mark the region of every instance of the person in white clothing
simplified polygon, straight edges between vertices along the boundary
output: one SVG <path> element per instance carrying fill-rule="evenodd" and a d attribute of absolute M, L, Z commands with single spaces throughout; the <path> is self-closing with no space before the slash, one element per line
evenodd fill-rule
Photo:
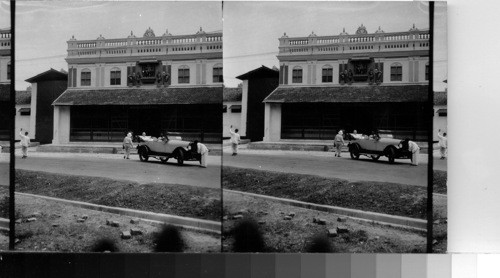
<path fill-rule="evenodd" d="M 437 135 L 439 139 L 439 143 L 441 158 L 439 159 L 445 159 L 447 154 L 447 135 L 446 133 L 442 133 L 441 135 L 441 131 L 439 128 Z"/>
<path fill-rule="evenodd" d="M 22 158 L 24 159 L 27 158 L 28 147 L 30 146 L 30 139 L 28 136 L 28 132 L 25 132 L 23 135 L 23 130 L 21 127 L 20 131 L 20 135 L 21 139 L 20 142 L 22 150 L 22 154 L 23 154 Z"/>
<path fill-rule="evenodd" d="M 209 150 L 208 149 L 204 144 L 200 143 L 196 140 L 193 142 L 197 149 L 196 148 L 197 153 L 201 154 L 201 158 L 200 163 L 201 167 L 206 168 L 207 166 L 207 162 L 208 154 Z"/>
<path fill-rule="evenodd" d="M 233 154 L 232 154 L 233 156 L 237 155 L 238 149 L 238 145 L 240 142 L 240 136 L 238 133 L 238 129 L 235 129 L 235 130 L 233 133 L 232 126 L 231 124 L 229 131 L 231 136 L 230 142 L 231 140 Z"/>
<path fill-rule="evenodd" d="M 410 139 L 406 139 L 402 141 L 401 141 L 399 147 L 405 149 L 407 148 L 412 154 L 412 165 L 417 166 L 418 166 L 418 159 L 420 148 L 415 142 L 408 140 Z"/>

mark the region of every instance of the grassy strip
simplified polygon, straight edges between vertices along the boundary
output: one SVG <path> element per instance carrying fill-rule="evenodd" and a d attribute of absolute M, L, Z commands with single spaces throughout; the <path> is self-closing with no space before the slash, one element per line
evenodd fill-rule
<path fill-rule="evenodd" d="M 314 203 L 382 213 L 424 219 L 426 215 L 426 188 L 424 187 L 392 183 L 366 181 L 356 182 L 350 182 L 346 180 L 308 175 L 276 172 L 228 167 L 223 167 L 223 188 L 279 197 Z"/>
<path fill-rule="evenodd" d="M 433 177 L 434 193 L 447 194 L 447 171 L 435 170 L 433 172 L 434 176 Z"/>
<path fill-rule="evenodd" d="M 154 212 L 219 221 L 221 217 L 221 203 L 220 190 L 208 188 L 171 184 L 140 184 L 133 182 L 115 180 L 106 178 L 68 175 L 22 170 L 16 170 L 16 191 L 72 200 L 82 201 L 102 205 L 134 209 Z"/>

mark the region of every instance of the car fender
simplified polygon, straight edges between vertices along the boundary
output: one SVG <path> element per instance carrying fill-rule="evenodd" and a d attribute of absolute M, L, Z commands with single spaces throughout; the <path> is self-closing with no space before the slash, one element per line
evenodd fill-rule
<path fill-rule="evenodd" d="M 138 151 L 143 150 L 148 151 L 146 152 L 150 152 L 151 151 L 149 147 L 146 145 L 138 145 L 137 147 Z"/>
<path fill-rule="evenodd" d="M 356 150 L 360 151 L 361 149 L 360 145 L 359 144 L 354 142 L 355 143 L 350 143 L 348 144 L 348 148 L 350 152 Z"/>
<path fill-rule="evenodd" d="M 383 152 L 385 156 L 389 156 L 391 153 L 391 149 L 394 153 L 395 155 L 397 152 L 397 148 L 395 147 L 396 146 L 390 145 L 386 147 Z"/>

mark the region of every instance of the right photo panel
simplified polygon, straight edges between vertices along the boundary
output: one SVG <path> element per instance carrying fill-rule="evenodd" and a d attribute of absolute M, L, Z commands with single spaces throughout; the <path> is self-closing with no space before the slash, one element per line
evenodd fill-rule
<path fill-rule="evenodd" d="M 433 247 L 435 252 L 446 252 L 446 158 L 441 159 L 446 129 L 446 24 L 441 22 L 439 33 L 444 39 L 440 68 L 434 68 L 434 83 L 440 83 L 434 114 L 435 134 L 431 134 L 430 101 L 431 35 L 429 2 L 224 2 L 224 19 L 223 172 L 222 176 L 223 198 L 223 252 L 277 252 L 406 253 L 422 253 L 427 251 L 427 218 L 430 212 L 434 217 Z M 434 180 L 436 191 L 434 202 L 435 211 L 427 211 L 429 157 L 433 157 L 435 168 Z M 440 7 L 446 21 L 446 4 Z M 431 135 L 434 143 L 429 145 Z"/>

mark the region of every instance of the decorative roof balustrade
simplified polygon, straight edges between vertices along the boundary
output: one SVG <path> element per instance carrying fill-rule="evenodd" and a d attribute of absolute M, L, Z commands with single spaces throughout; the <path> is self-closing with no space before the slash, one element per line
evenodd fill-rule
<path fill-rule="evenodd" d="M 348 34 L 344 29 L 341 34 L 333 36 L 319 36 L 313 32 L 307 37 L 288 37 L 285 33 L 279 40 L 279 56 L 313 54 L 338 54 L 342 53 L 373 52 L 381 52 L 423 50 L 429 50 L 429 43 L 430 35 L 428 30 L 419 30 L 414 26 L 409 31 L 403 32 L 394 32 L 386 33 L 380 28 L 374 33 L 368 33 L 365 26 L 361 25 L 358 29 L 355 34 Z"/>
<path fill-rule="evenodd" d="M 0 49 L 5 50 L 10 50 L 11 48 L 11 34 L 10 29 L 0 29 Z"/>
<path fill-rule="evenodd" d="M 136 37 L 132 31 L 127 38 L 111 39 L 107 39 L 100 35 L 96 40 L 78 40 L 73 36 L 68 42 L 68 58 L 88 58 L 108 56 L 131 56 L 135 55 L 142 56 L 146 54 L 156 55 L 163 54 L 180 54 L 199 53 L 222 52 L 222 31 L 206 33 L 201 28 L 196 34 L 184 35 L 173 35 L 166 31 L 162 36 L 156 36 L 150 27 L 146 32 L 143 37 Z"/>

